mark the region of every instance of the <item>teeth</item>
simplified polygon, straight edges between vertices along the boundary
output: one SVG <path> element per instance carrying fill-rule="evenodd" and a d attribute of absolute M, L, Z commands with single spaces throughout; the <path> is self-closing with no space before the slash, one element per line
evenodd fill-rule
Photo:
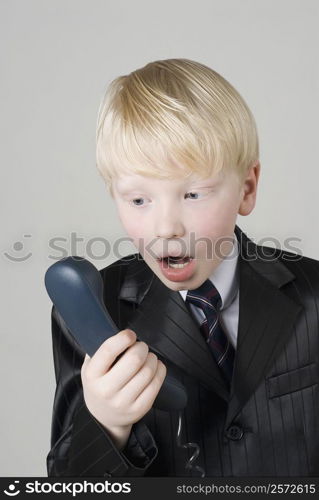
<path fill-rule="evenodd" d="M 176 268 L 182 268 L 186 267 L 189 261 L 188 261 L 184 263 L 179 264 L 181 263 L 173 263 L 169 262 L 169 267 Z"/>
<path fill-rule="evenodd" d="M 170 268 L 179 269 L 181 269 L 187 266 L 188 264 L 192 259 L 193 258 L 187 257 L 180 258 L 176 257 L 167 257 L 165 259 L 168 264 Z"/>
<path fill-rule="evenodd" d="M 165 260 L 168 265 L 168 267 L 176 269 L 181 269 L 187 266 L 193 259 L 193 258 L 188 256 L 186 257 L 176 257 L 166 256 L 168 257 L 163 257 L 159 260 Z M 186 258 L 186 262 L 185 260 Z"/>

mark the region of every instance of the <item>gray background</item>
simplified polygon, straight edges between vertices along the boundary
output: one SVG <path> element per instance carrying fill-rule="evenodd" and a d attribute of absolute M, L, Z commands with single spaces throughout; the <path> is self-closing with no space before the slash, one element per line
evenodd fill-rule
<path fill-rule="evenodd" d="M 112 79 L 156 59 L 178 57 L 194 59 L 210 66 L 222 74 L 241 92 L 255 114 L 260 136 L 262 170 L 257 207 L 251 217 L 239 217 L 238 224 L 255 240 L 276 238 L 283 248 L 287 237 L 298 238 L 297 246 L 302 253 L 317 259 L 319 255 L 317 222 L 318 216 L 318 2 L 314 0 L 163 0 L 159 2 L 142 1 L 72 0 L 2 0 L 0 5 L 1 97 L 1 260 L 1 430 L 0 475 L 46 476 L 45 460 L 49 447 L 52 404 L 55 386 L 51 348 L 50 315 L 51 305 L 42 281 L 46 269 L 58 259 L 68 254 L 84 255 L 100 269 L 118 258 L 113 251 L 106 255 L 106 239 L 112 244 L 124 234 L 102 180 L 95 168 L 95 127 L 98 106 L 106 84 Z M 52 249 L 52 238 L 64 238 L 59 244 L 65 253 Z M 130 245 L 122 244 L 121 255 L 133 251 Z M 72 234 L 83 240 L 71 245 Z"/>

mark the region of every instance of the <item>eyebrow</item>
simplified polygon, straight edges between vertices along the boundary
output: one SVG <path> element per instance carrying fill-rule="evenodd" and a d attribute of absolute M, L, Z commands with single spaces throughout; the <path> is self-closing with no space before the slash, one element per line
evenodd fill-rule
<path fill-rule="evenodd" d="M 207 189 L 218 185 L 221 179 L 215 179 L 209 178 L 207 179 L 195 179 L 185 183 L 184 188 L 185 190 L 191 188 L 191 186 L 195 186 L 198 190 L 200 188 Z M 122 194 L 128 194 L 135 191 L 137 192 L 141 192 L 147 189 L 141 184 L 135 184 L 133 180 L 133 184 L 131 186 L 118 184 L 117 187 L 118 191 Z"/>
<path fill-rule="evenodd" d="M 123 194 L 125 194 L 129 193 L 133 191 L 141 191 L 144 189 L 140 186 L 117 186 L 118 191 Z"/>

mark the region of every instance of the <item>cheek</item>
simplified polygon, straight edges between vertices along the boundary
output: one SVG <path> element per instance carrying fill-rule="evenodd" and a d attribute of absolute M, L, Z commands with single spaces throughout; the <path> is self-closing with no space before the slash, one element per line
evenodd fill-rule
<path fill-rule="evenodd" d="M 142 224 L 141 219 L 138 215 L 132 214 L 132 212 L 128 213 L 125 211 L 119 211 L 119 216 L 123 227 L 127 235 L 131 238 L 132 242 L 139 252 L 143 255 L 145 246 L 148 244 L 151 238 L 149 235 L 146 222 L 144 219 Z"/>
<path fill-rule="evenodd" d="M 117 206 L 118 211 L 118 215 L 120 219 L 122 225 L 126 232 L 130 237 L 134 239 L 139 237 L 142 230 L 142 226 L 139 223 L 138 217 L 133 216 L 130 210 L 126 210 L 120 205 Z"/>
<path fill-rule="evenodd" d="M 201 213 L 200 217 L 196 217 L 196 220 L 193 220 L 193 227 L 195 228 L 197 236 L 201 236 L 214 239 L 222 236 L 226 236 L 231 232 L 232 232 L 237 215 L 237 205 L 234 199 L 225 198 L 214 203 L 207 207 L 207 209 Z"/>
<path fill-rule="evenodd" d="M 131 238 L 135 239 L 140 237 L 143 235 L 143 231 L 142 230 L 141 225 L 137 224 L 137 221 L 133 220 L 129 220 L 127 221 L 123 221 L 123 225 L 126 232 Z"/>

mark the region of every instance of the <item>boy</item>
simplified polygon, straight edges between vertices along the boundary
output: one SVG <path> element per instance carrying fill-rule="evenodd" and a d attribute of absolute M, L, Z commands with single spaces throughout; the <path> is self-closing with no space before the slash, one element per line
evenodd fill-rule
<path fill-rule="evenodd" d="M 139 252 L 122 259 L 100 271 L 104 281 L 104 303 L 121 331 L 105 342 L 91 359 L 76 345 L 55 308 L 52 312 L 53 349 L 57 382 L 52 429 L 52 447 L 47 461 L 49 476 L 199 476 L 315 476 L 319 473 L 318 392 L 318 328 L 319 266 L 317 261 L 266 247 L 259 247 L 246 237 L 236 225 L 237 214 L 248 215 L 254 208 L 260 168 L 256 127 L 250 111 L 238 92 L 217 73 L 200 63 L 183 59 L 155 61 L 111 83 L 100 109 L 97 133 L 97 165 L 113 196 L 122 224 Z M 195 450 L 177 445 L 178 414 L 152 407 L 167 372 L 182 382 L 187 392 L 188 402 L 182 413 L 182 444 L 193 442 L 199 446 L 199 455 L 192 468 L 186 465 Z"/>

